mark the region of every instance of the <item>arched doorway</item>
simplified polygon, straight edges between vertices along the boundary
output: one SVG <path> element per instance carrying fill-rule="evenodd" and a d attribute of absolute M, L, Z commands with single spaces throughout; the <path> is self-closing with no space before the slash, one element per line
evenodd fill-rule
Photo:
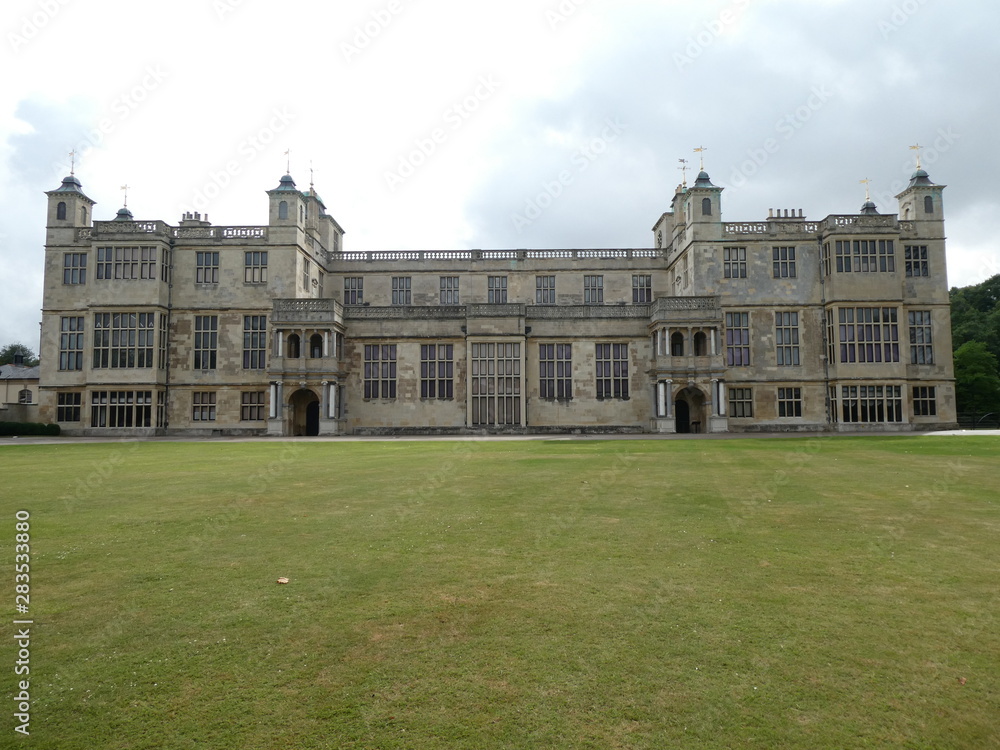
<path fill-rule="evenodd" d="M 707 430 L 704 418 L 705 412 L 705 397 L 703 392 L 695 386 L 688 386 L 677 393 L 675 403 L 675 417 L 676 433 L 699 433 Z"/>
<path fill-rule="evenodd" d="M 320 404 L 318 396 L 311 390 L 303 388 L 295 392 L 289 399 L 289 404 L 291 413 L 289 420 L 289 434 L 293 436 L 315 436 L 319 434 L 319 410 Z"/>

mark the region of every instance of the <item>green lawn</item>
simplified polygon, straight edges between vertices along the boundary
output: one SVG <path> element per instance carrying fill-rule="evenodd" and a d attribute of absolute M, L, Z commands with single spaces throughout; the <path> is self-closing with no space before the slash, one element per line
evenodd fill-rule
<path fill-rule="evenodd" d="M 1000 438 L 910 437 L 654 441 L 128 443 L 0 446 L 4 483 L 0 540 L 14 620 L 14 511 L 31 512 L 31 737 L 21 738 L 13 729 L 15 647 L 11 636 L 0 639 L 5 698 L 0 747 L 107 749 L 514 748 L 1000 748 Z"/>

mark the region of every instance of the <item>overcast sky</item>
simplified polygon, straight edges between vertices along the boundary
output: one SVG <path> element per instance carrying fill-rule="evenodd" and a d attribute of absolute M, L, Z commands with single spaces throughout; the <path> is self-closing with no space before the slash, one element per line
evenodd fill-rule
<path fill-rule="evenodd" d="M 68 151 L 77 151 L 76 173 L 100 220 L 113 219 L 128 183 L 128 205 L 137 218 L 177 222 L 184 210 L 200 210 L 216 225 L 265 224 L 268 190 L 276 187 L 288 160 L 298 188 L 307 189 L 312 165 L 316 189 L 346 233 L 347 250 L 404 249 L 651 247 L 653 222 L 664 212 L 681 177 L 679 158 L 698 168 L 697 146 L 714 183 L 723 187 L 723 220 L 760 221 L 770 208 L 800 208 L 812 219 L 860 210 L 867 180 L 880 212 L 896 212 L 895 199 L 914 169 L 914 144 L 923 144 L 923 166 L 945 190 L 950 286 L 973 284 L 1000 272 L 1000 246 L 989 222 L 1000 216 L 995 136 L 1000 97 L 997 85 L 1000 7 L 985 0 L 727 0 L 505 0 L 384 0 L 328 3 L 251 0 L 183 0 L 154 4 L 109 0 L 7 0 L 2 43 L 4 82 L 0 95 L 0 341 L 38 346 L 46 197 L 69 171 Z"/>

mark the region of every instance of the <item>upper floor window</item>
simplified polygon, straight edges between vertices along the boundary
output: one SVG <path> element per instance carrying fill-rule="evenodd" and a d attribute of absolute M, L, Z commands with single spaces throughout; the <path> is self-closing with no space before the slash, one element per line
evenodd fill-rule
<path fill-rule="evenodd" d="M 746 251 L 746 247 L 723 247 L 724 275 L 725 278 L 746 278 L 747 274 Z"/>
<path fill-rule="evenodd" d="M 344 305 L 361 305 L 364 303 L 363 296 L 363 277 L 344 277 Z"/>
<path fill-rule="evenodd" d="M 632 279 L 633 295 L 633 303 L 638 304 L 651 302 L 652 298 L 651 289 L 651 275 L 633 275 Z"/>
<path fill-rule="evenodd" d="M 712 216 L 712 203 L 710 198 L 706 197 L 702 199 L 702 215 L 707 216 Z"/>
<path fill-rule="evenodd" d="M 909 333 L 911 349 L 911 364 L 933 364 L 932 322 L 931 311 L 911 311 L 908 314 Z"/>
<path fill-rule="evenodd" d="M 750 339 L 749 312 L 726 312 L 725 317 L 727 366 L 750 366 Z"/>
<path fill-rule="evenodd" d="M 278 210 L 278 219 L 288 219 L 288 205 L 287 201 L 279 201 Z"/>
<path fill-rule="evenodd" d="M 924 212 L 928 214 L 934 213 L 934 207 L 933 198 L 930 196 L 925 196 L 924 201 Z"/>
<path fill-rule="evenodd" d="M 134 246 L 130 247 L 97 247 L 97 279 L 133 280 L 140 279 L 156 279 L 157 248 L 149 246 Z"/>
<path fill-rule="evenodd" d="M 57 214 L 56 218 L 59 220 L 65 220 L 67 217 L 67 207 L 65 202 L 60 201 L 57 205 Z"/>
<path fill-rule="evenodd" d="M 453 276 L 442 276 L 440 279 L 440 305 L 460 305 L 459 281 L 461 277 Z"/>
<path fill-rule="evenodd" d="M 495 304 L 507 303 L 507 276 L 488 276 L 488 303 Z"/>
<path fill-rule="evenodd" d="M 584 275 L 584 304 L 604 304 L 603 275 Z"/>
<path fill-rule="evenodd" d="M 87 253 L 64 253 L 63 276 L 63 284 L 86 284 Z"/>
<path fill-rule="evenodd" d="M 219 279 L 219 252 L 215 251 L 209 252 L 196 252 L 196 283 L 203 284 L 217 284 Z"/>
<path fill-rule="evenodd" d="M 838 273 L 859 272 L 895 272 L 893 239 L 884 240 L 837 240 L 835 244 L 836 269 Z"/>
<path fill-rule="evenodd" d="M 204 316 L 195 316 L 194 347 L 194 370 L 216 370 L 218 337 L 218 315 L 206 315 Z"/>
<path fill-rule="evenodd" d="M 392 292 L 391 303 L 394 305 L 408 305 L 412 304 L 411 287 L 411 277 L 391 277 Z"/>
<path fill-rule="evenodd" d="M 59 369 L 64 371 L 73 370 L 82 370 L 83 354 L 84 318 L 80 316 L 61 317 L 60 324 L 60 352 Z"/>
<path fill-rule="evenodd" d="M 245 251 L 245 283 L 260 284 L 267 282 L 268 251 Z"/>
<path fill-rule="evenodd" d="M 929 276 L 927 245 L 922 246 L 905 246 L 904 251 L 905 273 L 905 277 L 925 277 Z"/>
<path fill-rule="evenodd" d="M 896 308 L 839 308 L 838 313 L 839 325 L 840 363 L 854 363 L 899 362 L 898 325 L 898 312 Z"/>
<path fill-rule="evenodd" d="M 93 364 L 94 369 L 111 368 L 153 368 L 154 313 L 144 313 L 126 312 L 124 313 L 95 313 L 94 325 Z"/>
<path fill-rule="evenodd" d="M 792 278 L 796 277 L 796 270 L 795 247 L 772 247 L 773 275 L 774 278 Z"/>
<path fill-rule="evenodd" d="M 265 369 L 267 344 L 266 335 L 266 315 L 245 315 L 243 329 L 243 369 Z"/>
<path fill-rule="evenodd" d="M 775 312 L 775 319 L 776 362 L 778 366 L 796 366 L 800 364 L 799 345 L 798 312 Z"/>
<path fill-rule="evenodd" d="M 555 304 L 556 300 L 555 289 L 555 275 L 549 275 L 547 276 L 536 276 L 536 304 Z"/>
<path fill-rule="evenodd" d="M 598 399 L 607 399 L 614 398 L 629 399 L 628 350 L 628 344 L 619 344 L 597 343 L 595 347 L 596 383 L 596 395 Z"/>

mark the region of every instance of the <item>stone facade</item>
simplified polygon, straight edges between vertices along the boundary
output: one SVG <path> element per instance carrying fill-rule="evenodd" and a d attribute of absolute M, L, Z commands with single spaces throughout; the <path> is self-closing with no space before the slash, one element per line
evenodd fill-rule
<path fill-rule="evenodd" d="M 842 430 L 902 431 L 946 428 L 956 424 L 941 191 L 920 169 L 898 198 L 900 214 L 881 215 L 867 202 L 860 213 L 809 221 L 798 211 L 776 211 L 760 222 L 722 222 L 720 189 L 702 172 L 693 185 L 677 187 L 671 207 L 653 226 L 654 247 L 641 249 L 507 250 L 352 252 L 343 248 L 343 232 L 314 190 L 299 191 L 288 175 L 270 192 L 267 226 L 215 227 L 198 214 L 187 214 L 178 225 L 136 220 L 123 208 L 114 221 L 91 221 L 92 203 L 72 174 L 49 197 L 42 332 L 41 419 L 60 423 L 66 434 L 449 434 L 479 432 L 686 432 Z"/>

